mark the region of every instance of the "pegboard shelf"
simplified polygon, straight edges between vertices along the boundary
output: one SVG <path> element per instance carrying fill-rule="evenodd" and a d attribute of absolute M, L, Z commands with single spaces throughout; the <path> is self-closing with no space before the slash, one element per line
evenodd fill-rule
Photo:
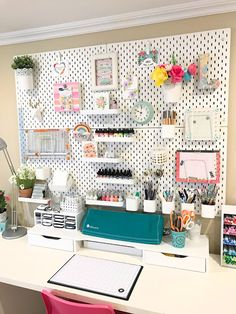
<path fill-rule="evenodd" d="M 108 158 L 102 157 L 98 157 L 96 158 L 82 158 L 82 161 L 86 162 L 97 163 L 118 163 L 122 162 L 122 159 L 120 158 Z"/>
<path fill-rule="evenodd" d="M 98 177 L 100 178 L 96 178 L 96 182 L 98 183 L 111 184 L 120 184 L 129 185 L 133 185 L 135 184 L 135 180 L 134 179 L 130 179 L 114 178 L 102 178 Z"/>
<path fill-rule="evenodd" d="M 122 207 L 124 206 L 124 202 L 115 202 L 109 201 L 93 200 L 86 200 L 86 205 L 96 205 L 100 206 L 115 207 Z"/>
<path fill-rule="evenodd" d="M 85 110 L 80 110 L 80 114 L 85 115 L 111 115 L 120 114 L 121 112 L 121 110 L 119 109 L 102 109 L 104 110 L 88 109 L 89 110 L 83 109 Z"/>
<path fill-rule="evenodd" d="M 29 203 L 42 204 L 48 204 L 50 201 L 51 200 L 46 198 L 44 199 L 38 199 L 30 198 L 18 197 L 18 201 L 21 202 Z"/>
<path fill-rule="evenodd" d="M 130 143 L 135 141 L 135 138 L 133 137 L 94 137 L 94 141 L 97 142 L 109 142 L 113 143 L 114 141 L 114 143 L 118 142 L 123 143 Z"/>

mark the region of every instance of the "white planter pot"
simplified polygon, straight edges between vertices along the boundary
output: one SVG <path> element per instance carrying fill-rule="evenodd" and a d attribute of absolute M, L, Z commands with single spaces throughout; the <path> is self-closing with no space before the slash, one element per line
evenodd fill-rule
<path fill-rule="evenodd" d="M 162 213 L 165 214 L 169 214 L 173 211 L 175 210 L 175 202 L 173 201 L 171 202 L 162 202 Z"/>
<path fill-rule="evenodd" d="M 162 86 L 162 90 L 164 98 L 164 101 L 167 103 L 176 103 L 180 101 L 182 93 L 182 82 L 178 82 L 180 83 L 172 84 L 163 84 Z"/>
<path fill-rule="evenodd" d="M 16 77 L 17 85 L 20 90 L 33 90 L 33 69 L 16 69 Z"/>
<path fill-rule="evenodd" d="M 6 211 L 2 213 L 0 213 L 0 223 L 2 223 L 6 221 L 7 219 L 7 212 Z"/>
<path fill-rule="evenodd" d="M 185 210 L 188 211 L 194 211 L 195 203 L 181 203 L 181 211 Z"/>
<path fill-rule="evenodd" d="M 144 200 L 144 212 L 153 213 L 155 213 L 157 208 L 157 205 L 156 200 Z"/>
<path fill-rule="evenodd" d="M 215 218 L 216 214 L 217 214 L 217 210 L 215 205 L 206 205 L 202 204 L 201 207 L 201 216 L 204 218 Z"/>
<path fill-rule="evenodd" d="M 126 198 L 126 210 L 129 211 L 138 211 L 140 202 L 140 199 L 132 198 Z"/>
<path fill-rule="evenodd" d="M 164 125 L 163 123 L 162 128 L 162 138 L 174 138 L 175 136 L 175 125 Z"/>

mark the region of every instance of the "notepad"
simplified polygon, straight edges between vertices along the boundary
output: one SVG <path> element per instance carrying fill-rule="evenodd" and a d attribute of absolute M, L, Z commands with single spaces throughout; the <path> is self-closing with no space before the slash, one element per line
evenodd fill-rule
<path fill-rule="evenodd" d="M 75 255 L 65 263 L 48 281 L 50 283 L 100 294 L 115 297 L 121 299 L 128 300 L 142 270 L 143 266 L 113 261 L 105 259 L 91 257 L 78 255 Z"/>

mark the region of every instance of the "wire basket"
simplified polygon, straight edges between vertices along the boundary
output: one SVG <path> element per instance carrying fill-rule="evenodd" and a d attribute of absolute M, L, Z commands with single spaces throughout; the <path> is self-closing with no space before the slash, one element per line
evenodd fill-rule
<path fill-rule="evenodd" d="M 167 161 L 167 150 L 163 148 L 157 148 L 153 150 L 150 153 L 151 158 L 151 162 L 157 165 L 162 165 L 166 163 Z"/>

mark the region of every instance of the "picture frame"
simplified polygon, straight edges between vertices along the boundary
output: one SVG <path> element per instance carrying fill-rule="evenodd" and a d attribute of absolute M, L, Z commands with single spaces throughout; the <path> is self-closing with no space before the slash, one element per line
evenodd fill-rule
<path fill-rule="evenodd" d="M 177 150 L 176 153 L 176 182 L 202 183 L 209 184 L 220 184 L 220 151 L 199 151 Z"/>
<path fill-rule="evenodd" d="M 91 74 L 92 90 L 95 91 L 101 91 L 114 90 L 118 88 L 118 76 L 117 53 L 109 53 L 105 54 L 95 55 L 91 57 Z"/>
<path fill-rule="evenodd" d="M 93 141 L 83 141 L 82 144 L 82 157 L 85 158 L 94 158 L 98 157 L 97 147 L 97 143 Z"/>
<path fill-rule="evenodd" d="M 54 108 L 56 112 L 75 112 L 80 111 L 82 105 L 81 100 L 81 84 L 78 82 L 64 82 L 62 83 L 55 83 L 54 86 Z"/>
<path fill-rule="evenodd" d="M 103 110 L 110 109 L 110 93 L 108 92 L 96 92 L 94 95 L 94 109 L 97 110 Z"/>

